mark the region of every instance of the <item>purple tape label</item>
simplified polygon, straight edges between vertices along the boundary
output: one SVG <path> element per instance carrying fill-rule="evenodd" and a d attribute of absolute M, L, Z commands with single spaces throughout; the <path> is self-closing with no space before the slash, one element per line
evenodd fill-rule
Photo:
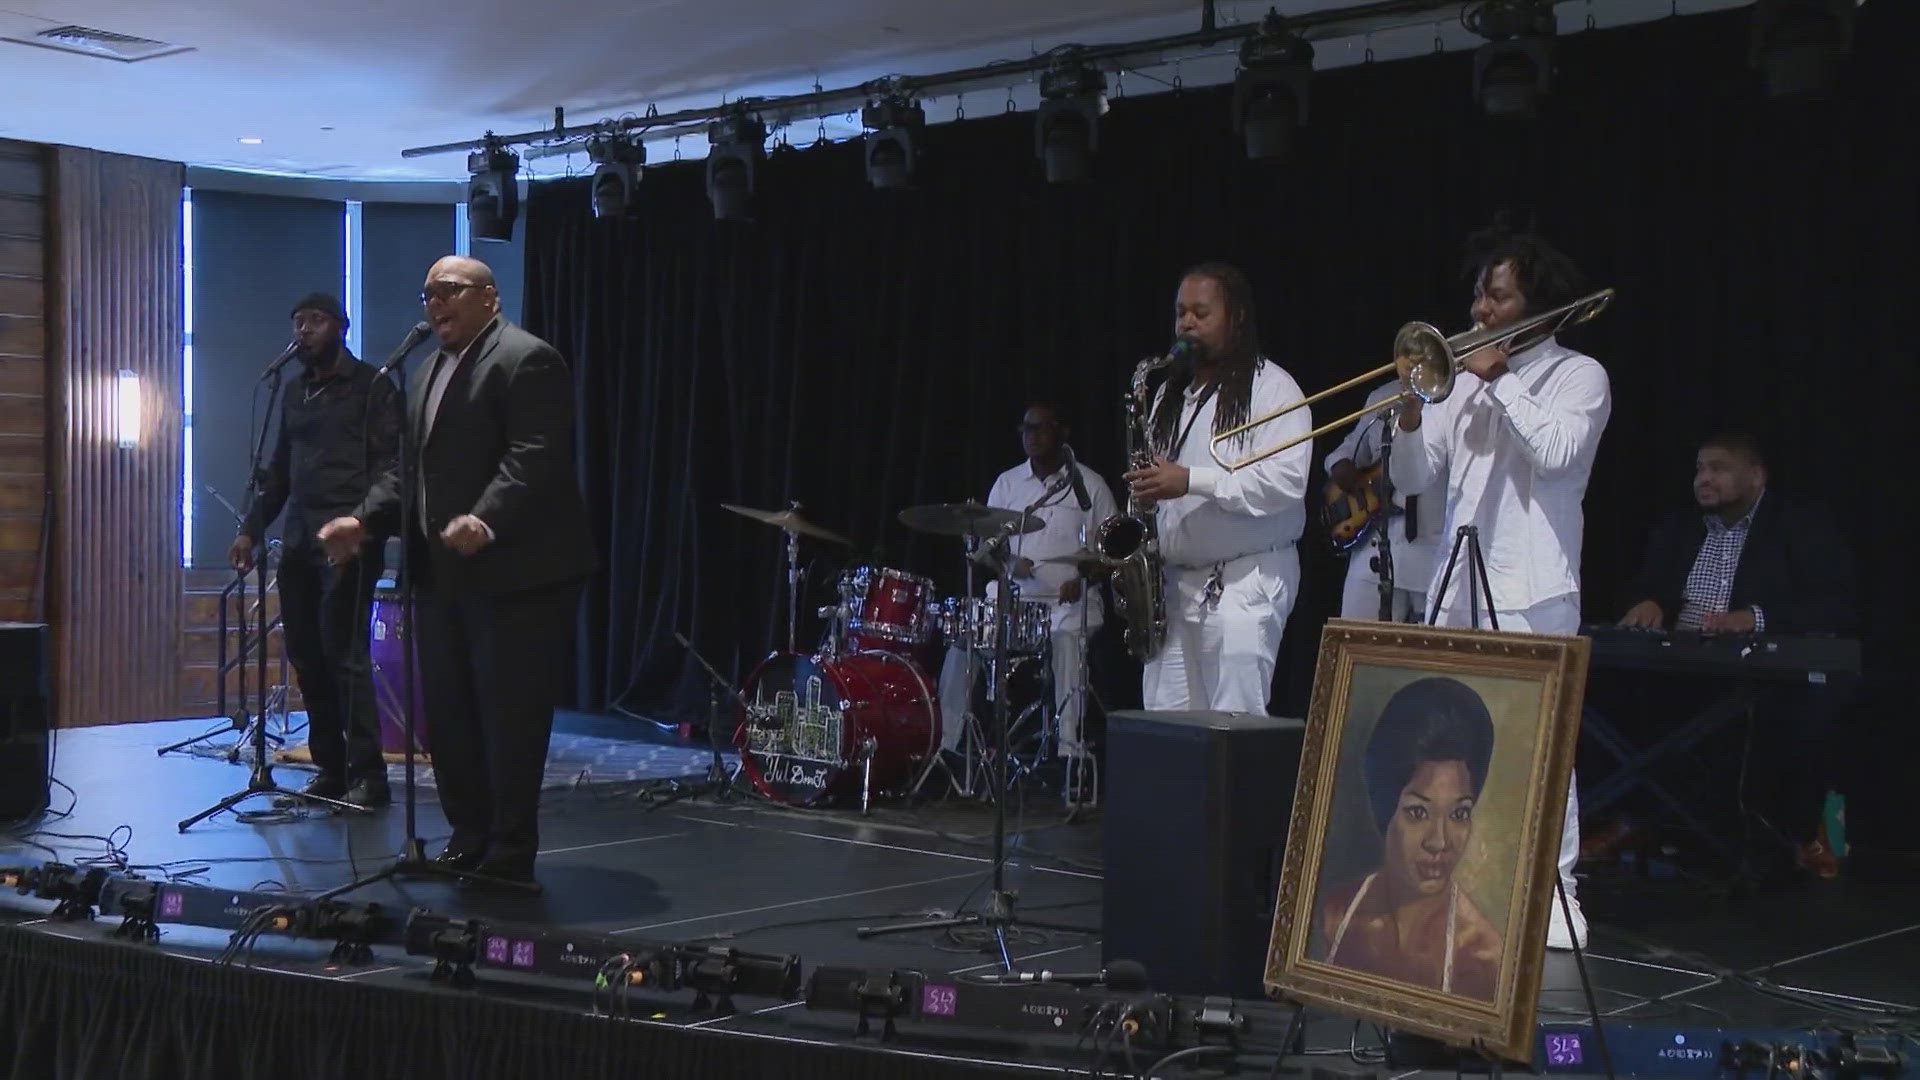
<path fill-rule="evenodd" d="M 1546 1040 L 1547 1062 L 1549 1066 L 1566 1067 L 1577 1067 L 1584 1064 L 1584 1055 L 1582 1038 L 1579 1034 L 1561 1033 L 1547 1034 Z"/>
<path fill-rule="evenodd" d="M 174 890 L 161 890 L 158 908 L 158 913 L 161 918 L 176 918 L 182 915 L 184 908 L 184 894 Z"/>
<path fill-rule="evenodd" d="M 956 1013 L 956 993 L 954 987 L 924 983 L 922 996 L 921 1015 L 951 1017 Z"/>
<path fill-rule="evenodd" d="M 510 943 L 507 938 L 496 936 L 489 936 L 485 943 L 485 957 L 488 963 L 503 965 L 508 963 Z"/>

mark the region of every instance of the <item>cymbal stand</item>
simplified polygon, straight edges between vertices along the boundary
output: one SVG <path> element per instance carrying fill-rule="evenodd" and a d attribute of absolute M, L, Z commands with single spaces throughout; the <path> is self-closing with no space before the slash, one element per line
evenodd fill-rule
<path fill-rule="evenodd" d="M 796 651 L 796 642 L 799 596 L 798 532 L 786 528 L 787 577 L 789 593 L 789 615 L 787 631 L 787 652 L 793 655 Z M 790 509 L 796 514 L 803 508 L 798 501 L 790 501 Z"/>
<path fill-rule="evenodd" d="M 978 737 L 971 706 L 972 700 L 974 652 L 970 636 L 962 652 L 966 666 L 965 689 L 966 710 L 959 721 L 963 726 L 962 747 L 965 776 L 964 782 L 954 774 L 952 767 L 945 759 L 943 749 L 936 747 L 908 793 L 908 799 L 917 798 L 926 782 L 936 769 L 944 773 L 950 793 L 966 796 L 974 795 L 974 772 L 975 750 L 981 741 Z M 966 581 L 965 595 L 968 600 L 973 599 L 975 587 L 974 569 L 978 537 L 962 536 L 963 564 Z M 943 724 L 952 721 L 943 716 Z"/>
<path fill-rule="evenodd" d="M 984 912 L 963 912 L 949 918 L 922 920 L 889 926 L 857 928 L 856 936 L 862 939 L 888 934 L 969 926 L 990 930 L 1002 969 L 1012 971 L 1014 967 L 1007 941 L 1007 929 L 1022 926 L 1068 932 L 1091 932 L 1087 928 L 1028 919 L 1016 915 L 1013 909 L 1017 894 L 1006 889 L 1005 872 L 1007 859 L 1006 808 L 1008 797 L 1007 772 L 1009 717 L 1005 672 L 1013 620 L 1012 603 L 1002 602 L 996 608 L 996 634 L 988 676 L 994 704 L 997 745 L 992 760 L 995 813 L 991 888 Z M 996 533 L 1003 543 L 1011 540 L 1014 528 L 1025 521 L 1033 509 L 1058 492 L 1050 491 Z M 1004 601 L 1012 595 L 1012 560 L 1002 559 L 998 567 L 999 597 Z"/>

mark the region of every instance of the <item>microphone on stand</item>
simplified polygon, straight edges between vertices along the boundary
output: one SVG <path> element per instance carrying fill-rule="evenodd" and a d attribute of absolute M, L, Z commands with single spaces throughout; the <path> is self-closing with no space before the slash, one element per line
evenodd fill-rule
<path fill-rule="evenodd" d="M 426 337 L 431 331 L 430 324 L 424 320 L 417 323 L 408 333 L 398 348 L 393 352 L 385 365 L 379 369 L 378 375 L 386 375 L 402 365 L 408 356 Z"/>
<path fill-rule="evenodd" d="M 1003 985 L 1047 983 L 1081 986 L 1099 986 L 1114 990 L 1129 991 L 1143 991 L 1149 987 L 1144 965 L 1134 961 L 1116 960 L 1108 967 L 1098 972 L 1068 973 L 1054 971 L 990 973 L 973 977 L 974 981 Z"/>
<path fill-rule="evenodd" d="M 265 370 L 260 377 L 261 382 L 276 374 L 297 355 L 300 345 L 299 341 L 295 338 L 286 348 Z"/>
<path fill-rule="evenodd" d="M 1091 509 L 1091 499 L 1083 478 L 1078 468 L 1077 461 L 1070 445 L 1063 444 L 1070 481 L 1080 509 L 1084 511 Z"/>

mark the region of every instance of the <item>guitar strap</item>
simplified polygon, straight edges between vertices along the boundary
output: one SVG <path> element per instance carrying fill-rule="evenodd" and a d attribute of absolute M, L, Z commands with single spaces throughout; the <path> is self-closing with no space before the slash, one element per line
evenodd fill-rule
<path fill-rule="evenodd" d="M 1417 515 L 1418 511 L 1418 500 L 1420 496 L 1416 494 L 1407 496 L 1405 502 L 1404 514 L 1405 520 L 1405 539 L 1410 542 L 1418 539 Z"/>

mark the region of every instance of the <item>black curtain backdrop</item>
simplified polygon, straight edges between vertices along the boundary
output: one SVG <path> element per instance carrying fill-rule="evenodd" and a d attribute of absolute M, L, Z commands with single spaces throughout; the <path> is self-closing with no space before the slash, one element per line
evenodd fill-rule
<path fill-rule="evenodd" d="M 585 610 L 579 698 L 667 718 L 705 707 L 703 679 L 671 635 L 684 631 L 728 673 L 741 676 L 782 637 L 781 534 L 720 510 L 723 501 L 776 509 L 797 498 L 809 517 L 858 541 L 853 558 L 930 574 L 958 592 L 957 543 L 908 532 L 894 516 L 909 505 L 984 497 L 993 475 L 1021 459 L 1014 422 L 1032 396 L 1063 401 L 1081 458 L 1117 482 L 1122 446 L 1117 401 L 1134 361 L 1169 344 L 1173 290 L 1184 265 L 1217 257 L 1242 265 L 1255 283 L 1264 348 L 1307 387 L 1325 386 L 1385 361 L 1395 327 L 1417 317 L 1456 332 L 1469 324 L 1460 242 L 1499 211 L 1540 229 L 1619 296 L 1609 312 L 1566 338 L 1607 365 L 1616 402 L 1587 497 L 1585 610 L 1591 620 L 1617 617 L 1652 520 L 1688 499 L 1695 440 L 1719 426 L 1755 427 L 1772 443 L 1776 483 L 1830 498 L 1857 541 L 1868 592 L 1869 701 L 1845 736 L 1857 816 L 1916 740 L 1905 720 L 1915 679 L 1900 627 L 1918 599 L 1907 531 L 1896 525 L 1916 384 L 1912 333 L 1920 85 L 1907 65 L 1920 5 L 1878 0 L 1862 7 L 1856 46 L 1835 99 L 1814 105 L 1767 102 L 1748 63 L 1746 10 L 1564 36 L 1547 114 L 1536 123 L 1490 122 L 1472 104 L 1470 54 L 1341 68 L 1315 78 L 1311 121 L 1289 166 L 1247 162 L 1229 126 L 1230 87 L 1116 99 L 1103 124 L 1095 181 L 1049 187 L 1033 157 L 1032 118 L 968 99 L 978 117 L 929 130 L 919 189 L 876 193 L 864 182 L 859 144 L 776 151 L 761 172 L 757 222 L 713 222 L 698 164 L 652 168 L 634 221 L 596 221 L 583 179 L 534 185 L 527 216 L 527 324 L 572 359 L 579 382 L 583 478 L 609 559 Z M 1320 625 L 1336 610 L 1343 565 L 1311 531 L 1303 544 L 1304 581 L 1276 674 L 1273 712 L 1304 715 Z M 814 608 L 846 553 L 806 540 Z M 1105 681 L 1119 708 L 1138 681 L 1109 663 Z M 1324 420 L 1359 405 L 1358 391 L 1314 411 Z M 803 618 L 802 649 L 817 639 L 817 621 Z"/>

